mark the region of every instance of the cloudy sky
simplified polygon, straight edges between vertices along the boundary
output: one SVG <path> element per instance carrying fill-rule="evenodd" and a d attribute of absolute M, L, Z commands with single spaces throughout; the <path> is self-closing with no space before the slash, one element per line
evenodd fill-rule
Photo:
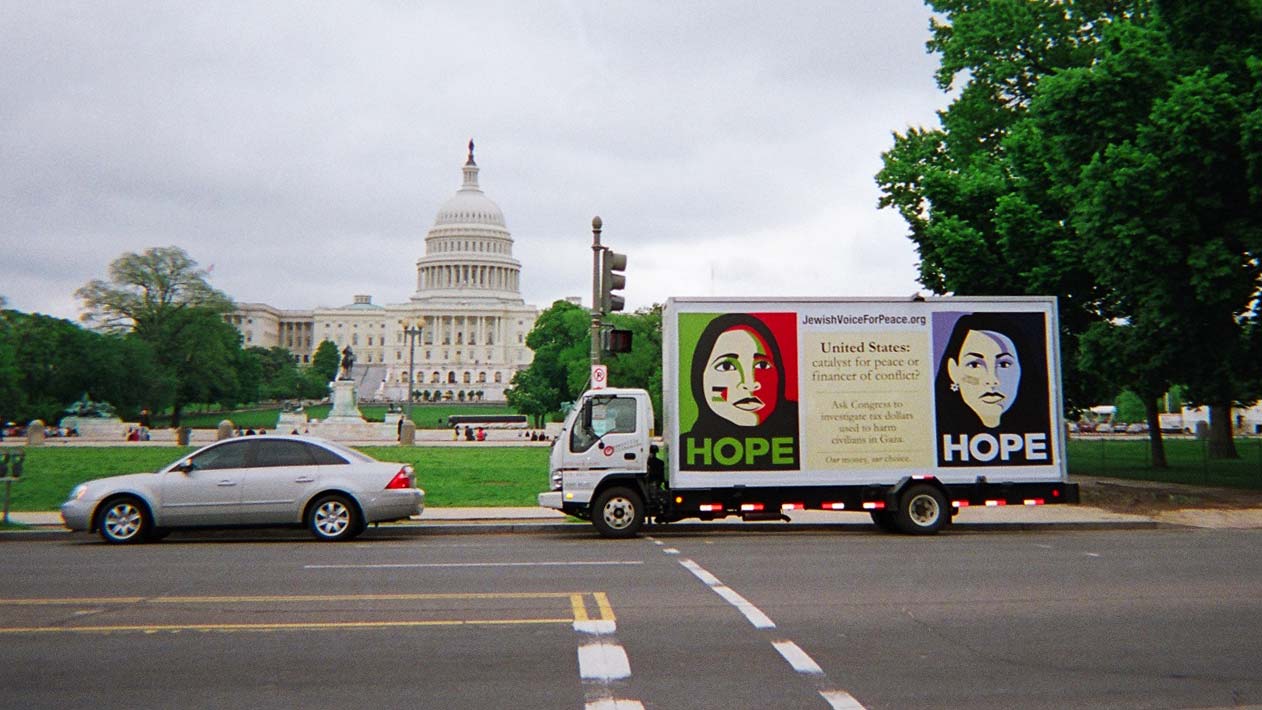
<path fill-rule="evenodd" d="M 380 304 L 406 302 L 415 287 L 415 264 L 438 207 L 459 188 L 467 141 L 475 138 L 482 188 L 504 210 L 523 269 L 523 295 L 541 308 L 566 295 L 590 299 L 591 218 L 603 217 L 605 244 L 629 255 L 627 300 L 634 309 L 677 295 L 907 296 L 916 290 L 915 252 L 896 213 L 878 209 L 874 176 L 894 131 L 936 123 L 935 112 L 948 102 L 931 80 L 937 59 L 925 51 L 930 13 L 918 0 L 749 1 L 455 2 L 81 2 L 0 0 L 0 294 L 17 310 L 78 318 L 75 291 L 124 253 L 176 244 L 211 272 L 211 283 L 235 299 L 287 308 L 343 305 L 364 293 Z"/>

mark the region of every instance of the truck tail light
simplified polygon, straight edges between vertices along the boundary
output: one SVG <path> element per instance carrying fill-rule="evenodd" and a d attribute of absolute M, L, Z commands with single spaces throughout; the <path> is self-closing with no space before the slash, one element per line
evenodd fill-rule
<path fill-rule="evenodd" d="M 387 490 L 396 490 L 412 488 L 411 473 L 411 468 L 405 466 L 399 470 L 385 488 Z"/>

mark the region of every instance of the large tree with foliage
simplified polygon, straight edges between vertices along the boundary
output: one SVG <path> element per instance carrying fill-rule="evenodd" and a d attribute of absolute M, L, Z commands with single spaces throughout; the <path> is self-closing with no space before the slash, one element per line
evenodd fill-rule
<path fill-rule="evenodd" d="M 51 424 L 57 423 L 66 407 L 86 393 L 96 400 L 110 402 L 124 415 L 135 414 L 145 402 L 158 401 L 169 392 L 168 385 L 156 368 L 154 353 L 148 344 L 132 336 L 99 333 L 87 330 L 71 322 L 43 315 L 4 311 L 0 315 L 0 411 L 5 418 L 26 422 L 37 418 Z"/>
<path fill-rule="evenodd" d="M 535 417 L 537 421 L 546 415 L 560 411 L 563 404 L 575 400 L 590 383 L 590 312 L 586 309 L 564 301 L 557 301 L 538 318 L 525 343 L 535 352 L 532 364 L 515 375 L 511 387 L 506 394 L 509 404 L 521 413 Z M 631 314 L 616 314 L 609 320 L 613 326 L 630 330 L 633 335 L 633 347 L 630 353 L 611 354 L 601 359 L 609 368 L 609 381 L 614 386 L 644 388 L 650 393 L 660 422 L 662 385 L 661 354 L 661 306 L 654 307 Z"/>
<path fill-rule="evenodd" d="M 1059 295 L 1070 401 L 1103 399 L 1094 374 L 1155 400 L 1158 388 L 1178 377 L 1192 385 L 1193 396 L 1211 403 L 1216 422 L 1211 451 L 1223 457 L 1234 453 L 1223 410 L 1258 378 L 1249 354 L 1258 278 L 1257 235 L 1259 156 L 1258 63 L 1260 5 L 1248 0 L 1206 3 L 1022 0 L 930 0 L 943 19 L 935 21 L 930 48 L 943 56 L 937 78 L 945 90 L 963 76 L 966 82 L 934 130 L 913 129 L 895 139 L 878 179 L 885 193 L 881 204 L 900 210 L 922 257 L 921 281 L 936 292 Z M 1078 368 L 1080 351 L 1097 365 L 1106 358 L 1126 362 L 1122 368 Z M 1089 348 L 1079 348 L 1079 337 L 1090 330 Z"/>
<path fill-rule="evenodd" d="M 545 415 L 559 411 L 563 403 L 572 401 L 583 391 L 590 373 L 590 315 L 586 309 L 565 301 L 558 301 L 540 314 L 526 340 L 526 345 L 535 353 L 531 365 L 515 374 L 506 394 L 508 404 L 524 414 L 534 416 L 538 421 Z"/>
<path fill-rule="evenodd" d="M 236 330 L 222 321 L 222 315 L 233 307 L 230 298 L 208 285 L 207 274 L 179 247 L 155 247 L 140 254 L 128 253 L 111 262 L 108 280 L 93 280 L 76 292 L 84 305 L 83 321 L 109 332 L 130 332 L 152 346 L 159 367 L 174 383 L 172 424 L 178 426 L 181 409 L 190 402 L 233 401 L 241 396 L 234 368 L 242 354 Z"/>

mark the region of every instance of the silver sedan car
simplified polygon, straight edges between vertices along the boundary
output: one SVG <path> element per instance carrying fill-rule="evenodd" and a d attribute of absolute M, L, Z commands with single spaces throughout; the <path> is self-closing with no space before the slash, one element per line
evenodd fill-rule
<path fill-rule="evenodd" d="M 210 444 L 154 473 L 129 474 L 92 480 L 77 486 L 60 509 L 65 526 L 74 531 L 97 531 L 109 543 L 129 543 L 159 539 L 171 530 L 180 528 L 248 526 L 305 526 L 318 541 L 352 540 L 370 524 L 409 518 L 424 511 L 424 491 L 416 487 L 414 469 L 406 464 L 381 462 L 349 448 L 310 437 L 264 435 L 235 438 Z"/>

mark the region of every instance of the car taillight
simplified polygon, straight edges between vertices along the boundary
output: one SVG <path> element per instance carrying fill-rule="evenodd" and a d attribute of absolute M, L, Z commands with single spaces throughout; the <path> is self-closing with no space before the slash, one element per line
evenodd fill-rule
<path fill-rule="evenodd" d="M 413 487 L 411 480 L 409 468 L 405 467 L 400 469 L 398 473 L 393 478 L 385 488 L 387 490 L 392 490 L 405 489 Z"/>

